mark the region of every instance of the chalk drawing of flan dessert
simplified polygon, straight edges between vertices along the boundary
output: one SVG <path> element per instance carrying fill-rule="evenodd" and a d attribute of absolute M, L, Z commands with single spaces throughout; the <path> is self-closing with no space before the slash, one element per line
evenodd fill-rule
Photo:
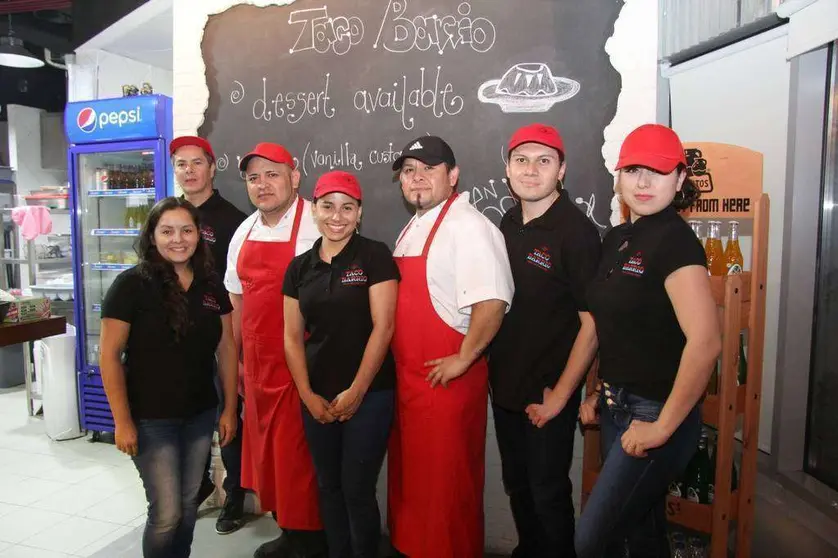
<path fill-rule="evenodd" d="M 482 84 L 478 90 L 478 98 L 481 102 L 498 104 L 504 113 L 548 112 L 555 103 L 568 100 L 578 93 L 581 87 L 579 82 L 568 78 L 554 76 L 548 66 L 543 63 L 519 63 L 508 69 L 500 79 L 492 79 Z"/>

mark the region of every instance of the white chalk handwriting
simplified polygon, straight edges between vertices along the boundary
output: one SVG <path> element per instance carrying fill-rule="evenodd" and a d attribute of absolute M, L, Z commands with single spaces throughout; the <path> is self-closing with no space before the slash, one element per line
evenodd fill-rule
<path fill-rule="evenodd" d="M 235 105 L 239 103 L 243 100 L 245 96 L 245 92 L 244 85 L 240 82 L 238 80 L 234 80 L 234 86 L 231 92 L 230 97 L 231 104 Z"/>
<path fill-rule="evenodd" d="M 274 119 L 286 121 L 291 124 L 295 124 L 307 117 L 323 116 L 327 118 L 335 117 L 336 110 L 329 95 L 330 74 L 326 73 L 324 79 L 324 86 L 320 91 L 298 92 L 280 92 L 270 98 L 267 91 L 267 77 L 262 77 L 262 95 L 253 102 L 252 109 L 252 117 L 257 120 L 270 121 Z M 241 98 L 244 98 L 244 90 L 242 86 Z M 241 85 L 238 81 L 233 83 Z"/>
<path fill-rule="evenodd" d="M 303 153 L 302 162 L 302 171 L 306 177 L 320 168 L 328 168 L 328 170 L 333 170 L 337 168 L 346 169 L 354 169 L 354 171 L 362 171 L 364 162 L 352 148 L 350 142 L 346 141 L 339 144 L 336 150 L 322 150 L 318 148 L 312 148 L 311 141 L 307 143 Z"/>
<path fill-rule="evenodd" d="M 312 49 L 321 54 L 331 51 L 338 55 L 344 55 L 355 45 L 359 44 L 363 40 L 364 32 L 363 20 L 355 16 L 347 17 L 343 16 L 333 17 L 328 16 L 328 9 L 325 5 L 321 8 L 304 9 L 292 11 L 289 16 L 288 25 L 300 25 L 300 31 L 295 43 L 289 51 L 290 55 Z"/>
<path fill-rule="evenodd" d="M 385 164 L 389 166 L 401 155 L 401 151 L 393 150 L 393 142 L 388 142 L 387 148 L 379 149 L 374 149 L 370 151 L 368 160 L 371 165 Z"/>
<path fill-rule="evenodd" d="M 499 219 L 510 209 L 517 203 L 514 197 L 509 194 L 508 183 L 506 177 L 500 180 L 506 190 L 506 195 L 502 195 L 498 194 L 495 179 L 489 179 L 487 185 L 482 185 L 474 186 L 471 190 L 470 203 L 484 215 L 491 216 L 493 213 Z"/>
<path fill-rule="evenodd" d="M 461 2 L 457 9 L 457 15 L 417 15 L 411 18 L 405 16 L 408 6 L 408 0 L 388 0 L 387 8 L 383 17 L 373 48 L 377 49 L 380 44 L 388 52 L 403 53 L 413 50 L 427 51 L 433 48 L 441 55 L 449 48 L 454 49 L 461 45 L 469 46 L 478 53 L 485 53 L 493 47 L 496 39 L 496 29 L 492 22 L 483 17 L 471 18 L 472 7 L 469 2 Z"/>
<path fill-rule="evenodd" d="M 595 204 L 596 204 L 595 194 L 591 193 L 589 198 L 587 201 L 580 197 L 576 197 L 574 201 L 576 204 L 584 206 L 586 216 L 598 227 L 602 229 L 606 229 L 607 227 L 599 223 L 596 219 L 594 215 Z"/>
<path fill-rule="evenodd" d="M 414 117 L 407 115 L 408 108 L 412 107 L 422 110 L 429 110 L 437 118 L 459 114 L 463 110 L 464 102 L 463 97 L 454 93 L 453 83 L 447 82 L 441 88 L 442 70 L 441 66 L 437 66 L 435 74 L 431 71 L 426 84 L 426 75 L 424 67 L 420 68 L 419 84 L 414 87 L 415 83 L 408 84 L 408 79 L 406 75 L 401 76 L 401 84 L 394 82 L 392 90 L 379 87 L 375 89 L 360 89 L 356 91 L 353 99 L 355 110 L 364 111 L 368 114 L 387 110 L 392 111 L 400 115 L 402 125 L 405 130 L 412 130 L 415 124 Z"/>
<path fill-rule="evenodd" d="M 229 162 L 228 154 L 224 153 L 219 157 L 217 157 L 215 162 L 216 166 L 216 170 L 220 172 L 224 172 L 228 168 Z"/>

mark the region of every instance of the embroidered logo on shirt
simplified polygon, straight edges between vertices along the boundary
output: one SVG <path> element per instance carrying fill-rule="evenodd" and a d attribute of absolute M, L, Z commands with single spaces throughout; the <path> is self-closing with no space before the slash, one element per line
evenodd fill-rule
<path fill-rule="evenodd" d="M 419 149 L 423 149 L 423 148 L 422 144 L 418 141 L 416 141 L 409 147 L 409 151 L 417 150 Z"/>
<path fill-rule="evenodd" d="M 644 273 L 645 269 L 642 257 L 642 252 L 638 251 L 634 256 L 630 257 L 626 263 L 622 267 L 622 272 L 627 275 L 638 277 L 641 277 Z"/>
<path fill-rule="evenodd" d="M 215 232 L 213 228 L 205 225 L 201 227 L 201 233 L 202 237 L 207 243 L 211 244 L 215 244 L 216 241 Z"/>
<path fill-rule="evenodd" d="M 344 271 L 341 277 L 341 284 L 346 286 L 365 285 L 369 282 L 365 272 L 361 267 L 356 264 L 353 264 Z"/>
<path fill-rule="evenodd" d="M 533 249 L 527 256 L 527 263 L 528 263 L 544 271 L 550 271 L 552 268 L 552 259 L 548 246 L 543 246 Z"/>
<path fill-rule="evenodd" d="M 212 295 L 207 293 L 203 295 L 202 304 L 204 308 L 215 311 L 220 311 L 221 308 L 215 297 Z"/>

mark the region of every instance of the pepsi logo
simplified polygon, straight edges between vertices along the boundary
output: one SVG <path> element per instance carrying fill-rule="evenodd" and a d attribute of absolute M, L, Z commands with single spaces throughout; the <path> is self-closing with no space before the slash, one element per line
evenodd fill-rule
<path fill-rule="evenodd" d="M 96 111 L 90 107 L 86 107 L 79 112 L 77 118 L 77 125 L 82 132 L 89 133 L 94 131 L 96 127 L 97 117 Z"/>

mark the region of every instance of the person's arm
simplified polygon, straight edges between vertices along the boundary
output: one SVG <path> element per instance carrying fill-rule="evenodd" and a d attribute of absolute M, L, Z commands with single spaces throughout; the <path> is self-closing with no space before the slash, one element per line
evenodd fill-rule
<path fill-rule="evenodd" d="M 231 325 L 231 332 L 234 350 L 238 361 L 242 348 L 241 321 L 242 295 L 230 292 L 229 295 L 229 299 L 233 309 L 230 315 Z"/>
<path fill-rule="evenodd" d="M 398 293 L 398 281 L 394 279 L 372 285 L 369 290 L 370 307 L 373 328 L 368 341 L 358 370 L 350 388 L 336 396 L 332 404 L 334 413 L 340 421 L 346 421 L 354 415 L 368 389 L 379 370 L 388 352 L 394 330 L 396 305 Z"/>
<path fill-rule="evenodd" d="M 471 317 L 468 330 L 458 353 L 441 358 L 426 362 L 425 366 L 432 367 L 426 379 L 434 387 L 440 383 L 446 388 L 448 382 L 461 376 L 465 373 L 474 361 L 480 357 L 499 330 L 502 321 L 507 307 L 507 301 L 491 299 L 475 303 L 471 307 Z"/>
<path fill-rule="evenodd" d="M 283 307 L 284 315 L 284 342 L 286 362 L 301 399 L 311 415 L 320 423 L 327 423 L 334 422 L 335 418 L 329 402 L 312 390 L 307 369 L 304 344 L 304 334 L 305 322 L 299 306 L 299 301 L 285 294 Z"/>
<path fill-rule="evenodd" d="M 237 426 L 237 407 L 238 361 L 236 348 L 233 339 L 232 312 L 221 316 L 222 330 L 222 335 L 216 351 L 219 376 L 222 383 L 224 402 L 224 408 L 221 415 L 218 428 L 220 445 L 225 446 L 235 438 Z"/>
<path fill-rule="evenodd" d="M 532 404 L 527 407 L 526 411 L 532 423 L 540 428 L 561 412 L 589 370 L 598 349 L 598 341 L 594 319 L 589 312 L 578 312 L 581 324 L 565 367 L 553 389 L 545 388 L 543 404 Z"/>
<path fill-rule="evenodd" d="M 101 323 L 99 364 L 104 387 L 115 425 L 115 442 L 118 449 L 131 456 L 135 456 L 138 450 L 137 443 L 137 431 L 131 413 L 127 392 L 124 369 L 121 359 L 122 354 L 126 346 L 130 330 L 130 323 L 111 318 L 102 318 Z"/>
<path fill-rule="evenodd" d="M 646 450 L 662 446 L 681 424 L 705 392 L 709 379 L 721 350 L 721 337 L 716 306 L 711 291 L 706 269 L 698 265 L 690 265 L 677 270 L 667 277 L 664 284 L 686 341 L 673 387 L 657 421 L 650 423 L 634 420 L 621 439 L 625 453 L 638 457 L 646 456 Z"/>

